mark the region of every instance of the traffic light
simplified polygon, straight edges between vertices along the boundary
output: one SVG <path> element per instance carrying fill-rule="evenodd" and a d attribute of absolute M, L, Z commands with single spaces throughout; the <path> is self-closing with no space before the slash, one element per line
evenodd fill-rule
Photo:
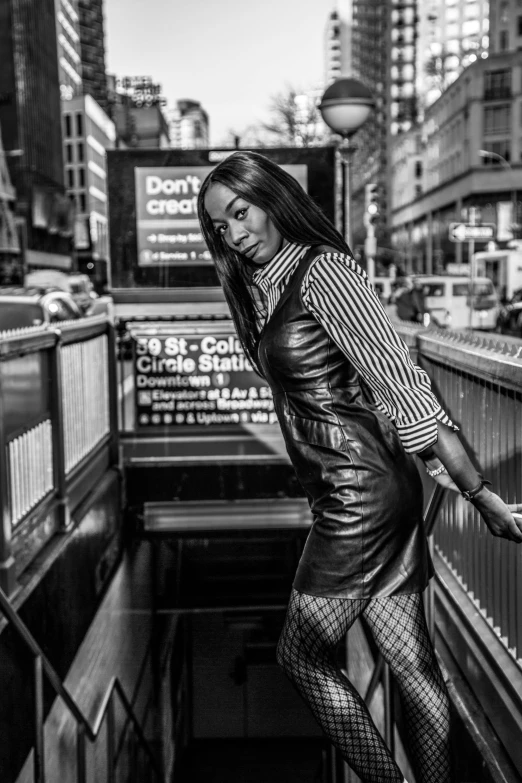
<path fill-rule="evenodd" d="M 365 186 L 365 202 L 364 225 L 367 227 L 375 224 L 379 216 L 380 209 L 379 206 L 379 202 L 378 185 L 375 183 L 370 183 Z"/>

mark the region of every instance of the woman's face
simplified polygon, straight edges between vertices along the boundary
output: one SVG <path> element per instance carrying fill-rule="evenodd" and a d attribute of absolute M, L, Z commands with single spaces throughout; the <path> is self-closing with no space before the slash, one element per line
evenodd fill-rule
<path fill-rule="evenodd" d="M 251 261 L 260 266 L 266 264 L 286 243 L 266 213 L 243 198 L 225 185 L 219 183 L 215 183 L 210 185 L 204 199 L 205 208 L 212 221 L 216 233 L 223 238 L 228 246 L 243 255 Z"/>

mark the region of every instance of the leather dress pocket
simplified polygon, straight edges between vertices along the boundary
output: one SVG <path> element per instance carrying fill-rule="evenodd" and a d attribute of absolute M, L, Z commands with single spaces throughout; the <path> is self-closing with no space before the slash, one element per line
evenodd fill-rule
<path fill-rule="evenodd" d="M 346 438 L 340 425 L 318 420 L 309 419 L 296 416 L 290 414 L 286 417 L 291 438 L 295 441 L 337 450 L 342 451 L 346 451 Z"/>

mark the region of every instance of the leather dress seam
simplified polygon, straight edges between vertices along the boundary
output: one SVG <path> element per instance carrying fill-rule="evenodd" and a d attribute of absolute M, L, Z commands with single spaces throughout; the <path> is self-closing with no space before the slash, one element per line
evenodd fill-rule
<path fill-rule="evenodd" d="M 329 392 L 331 401 L 332 409 L 335 415 L 341 434 L 343 445 L 343 450 L 347 452 L 347 441 L 342 425 L 340 418 L 333 399 L 332 388 L 330 382 L 330 350 L 332 341 L 330 336 L 327 332 L 327 360 L 326 373 L 328 388 L 327 386 Z"/>
<path fill-rule="evenodd" d="M 327 372 L 328 386 L 330 393 L 332 404 L 332 410 L 334 411 L 341 433 L 343 441 L 345 454 L 347 452 L 353 467 L 354 461 L 341 422 L 336 406 L 334 402 L 330 382 L 330 376 L 329 372 L 330 366 L 330 349 L 332 340 L 328 333 L 327 362 Z M 364 507 L 358 472 L 354 467 L 354 471 L 358 487 L 360 509 L 361 527 L 360 546 L 361 550 L 360 565 L 360 579 L 364 582 L 364 565 L 365 560 L 364 543 L 364 528 L 365 524 Z"/>

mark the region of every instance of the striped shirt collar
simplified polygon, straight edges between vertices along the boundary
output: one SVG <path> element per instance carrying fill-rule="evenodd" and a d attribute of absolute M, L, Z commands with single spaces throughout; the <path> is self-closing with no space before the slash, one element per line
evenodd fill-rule
<path fill-rule="evenodd" d="M 252 280 L 254 284 L 259 286 L 266 294 L 270 288 L 275 289 L 281 284 L 290 272 L 294 269 L 310 247 L 296 244 L 289 243 L 280 251 L 264 266 L 253 274 Z"/>

